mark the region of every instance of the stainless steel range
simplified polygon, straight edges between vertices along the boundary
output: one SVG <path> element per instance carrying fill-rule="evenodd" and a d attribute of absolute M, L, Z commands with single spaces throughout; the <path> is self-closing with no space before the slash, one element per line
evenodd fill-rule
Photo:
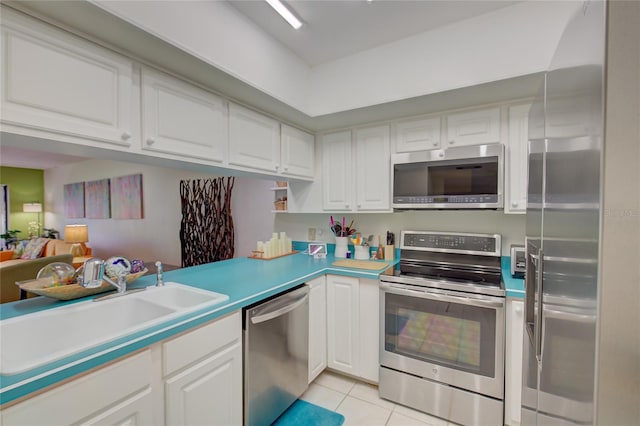
<path fill-rule="evenodd" d="M 381 275 L 380 282 L 380 368 L 379 391 L 381 397 L 448 420 L 462 425 L 503 425 L 504 378 L 505 294 L 500 268 L 501 235 L 448 233 L 421 231 L 402 231 L 401 236 L 401 253 L 400 262 L 393 275 Z"/>

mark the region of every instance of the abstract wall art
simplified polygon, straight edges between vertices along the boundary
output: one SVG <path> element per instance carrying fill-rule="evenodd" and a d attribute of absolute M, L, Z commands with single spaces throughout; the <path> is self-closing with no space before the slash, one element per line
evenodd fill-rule
<path fill-rule="evenodd" d="M 80 182 L 76 183 L 64 184 L 64 206 L 65 216 L 68 218 L 85 218 L 85 187 L 84 182 Z"/>
<path fill-rule="evenodd" d="M 85 212 L 86 218 L 95 219 L 103 219 L 110 218 L 110 179 L 102 179 L 98 180 L 85 182 Z"/>
<path fill-rule="evenodd" d="M 112 218 L 117 219 L 143 219 L 143 199 L 142 174 L 131 175 L 113 178 L 111 181 L 111 206 Z"/>

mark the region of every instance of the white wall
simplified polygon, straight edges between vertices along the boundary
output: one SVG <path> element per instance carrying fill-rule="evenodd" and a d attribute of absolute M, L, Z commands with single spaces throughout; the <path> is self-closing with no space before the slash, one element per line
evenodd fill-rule
<path fill-rule="evenodd" d="M 274 223 L 276 214 L 271 212 L 274 208 L 274 193 L 270 188 L 275 186 L 275 180 L 261 180 L 243 177 L 238 177 L 235 181 L 232 203 L 232 214 L 234 218 L 235 232 L 235 257 L 241 257 L 250 255 L 252 250 L 256 250 L 256 242 L 269 240 L 274 230 Z"/>
<path fill-rule="evenodd" d="M 65 224 L 82 223 L 89 226 L 89 245 L 96 257 L 105 258 L 116 255 L 153 261 L 159 260 L 166 264 L 181 265 L 179 233 L 181 218 L 179 184 L 182 179 L 210 178 L 215 176 L 184 171 L 123 162 L 96 160 L 86 161 L 46 170 L 44 174 L 45 188 L 45 226 L 55 228 L 63 234 Z M 135 220 L 95 219 L 68 219 L 64 217 L 63 184 L 129 175 L 138 173 L 143 174 L 143 203 L 144 219 Z"/>
<path fill-rule="evenodd" d="M 107 11 L 210 64 L 301 111 L 307 111 L 310 86 L 310 67 L 287 48 L 257 27 L 254 23 L 224 1 L 128 1 L 94 0 L 95 4 Z"/>
<path fill-rule="evenodd" d="M 565 24 L 582 2 L 562 1 L 524 2 L 489 13 L 365 51 L 331 62 L 319 65 L 313 68 L 309 115 L 316 116 L 465 87 L 547 70 Z"/>
<path fill-rule="evenodd" d="M 502 234 L 502 255 L 509 255 L 509 245 L 514 244 L 524 244 L 525 232 L 525 215 L 506 215 L 500 211 L 407 211 L 394 213 L 378 214 L 344 214 L 348 224 L 353 218 L 354 222 L 353 227 L 366 236 L 373 234 L 377 243 L 377 236 L 380 235 L 384 244 L 387 229 L 396 234 L 396 246 L 399 242 L 400 230 L 418 230 Z M 284 231 L 295 240 L 308 241 L 308 228 L 313 227 L 322 231 L 322 236 L 317 236 L 316 241 L 333 243 L 334 239 L 329 228 L 330 213 L 324 214 L 291 214 L 277 215 L 275 219 L 275 231 Z M 343 215 L 334 214 L 334 219 L 341 220 Z"/>
<path fill-rule="evenodd" d="M 125 1 L 91 0 L 94 4 L 267 94 L 312 117 L 400 100 L 538 72 L 547 68 L 562 31 L 572 12 L 583 3 L 579 1 L 526 1 L 486 14 L 316 66 L 311 67 L 235 9 L 222 1 Z"/>

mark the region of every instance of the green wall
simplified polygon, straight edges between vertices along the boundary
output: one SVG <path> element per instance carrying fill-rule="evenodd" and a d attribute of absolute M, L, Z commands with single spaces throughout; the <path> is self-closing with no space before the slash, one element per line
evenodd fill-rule
<path fill-rule="evenodd" d="M 21 231 L 18 235 L 19 240 L 28 238 L 28 223 L 31 221 L 36 221 L 38 217 L 38 213 L 24 213 L 22 210 L 23 203 L 35 202 L 39 202 L 43 204 L 43 211 L 40 215 L 41 231 L 44 224 L 44 211 L 46 211 L 46 206 L 44 206 L 44 170 L 9 167 L 0 167 L 0 183 L 8 185 L 9 191 L 9 229 L 17 229 Z"/>

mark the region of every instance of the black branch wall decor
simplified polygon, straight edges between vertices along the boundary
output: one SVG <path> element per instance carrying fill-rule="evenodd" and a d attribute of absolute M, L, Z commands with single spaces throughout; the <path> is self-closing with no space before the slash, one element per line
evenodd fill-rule
<path fill-rule="evenodd" d="M 180 191 L 182 216 L 180 232 L 182 267 L 193 266 L 233 258 L 234 252 L 234 226 L 231 211 L 231 196 L 234 183 L 234 177 L 222 177 L 211 179 L 180 180 Z"/>

